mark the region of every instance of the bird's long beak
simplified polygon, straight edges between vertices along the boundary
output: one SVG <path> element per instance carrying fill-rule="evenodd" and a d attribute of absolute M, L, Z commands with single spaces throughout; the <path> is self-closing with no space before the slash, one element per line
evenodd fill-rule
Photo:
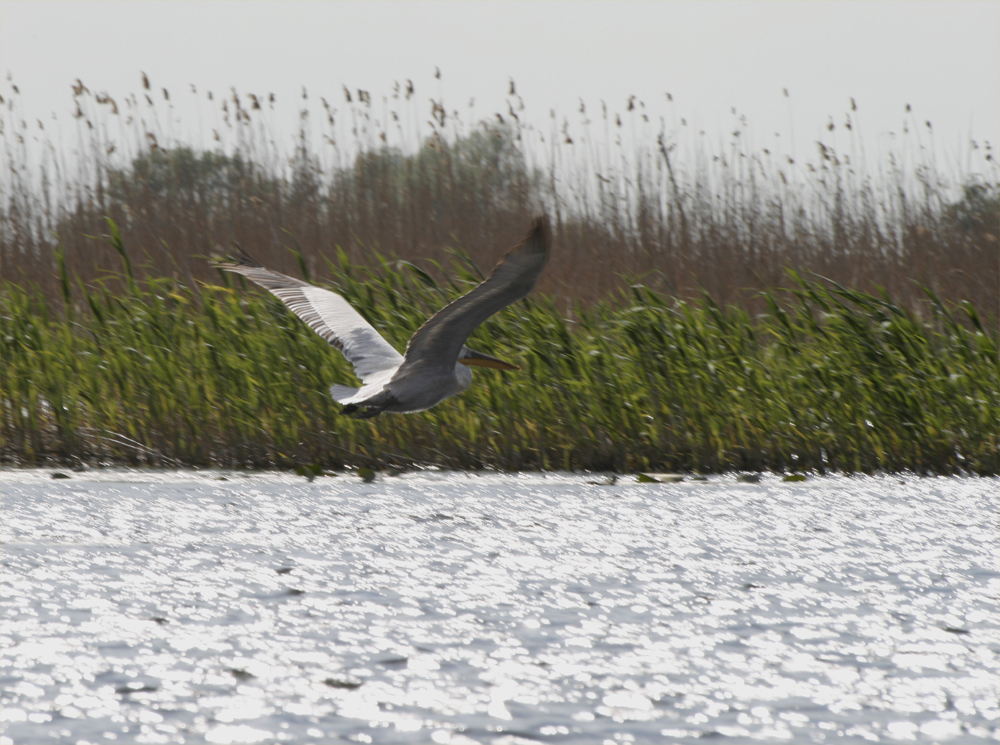
<path fill-rule="evenodd" d="M 507 362 L 483 353 L 480 353 L 466 348 L 465 352 L 465 356 L 459 358 L 458 362 L 470 366 L 478 366 L 504 370 L 521 370 L 519 366 Z"/>

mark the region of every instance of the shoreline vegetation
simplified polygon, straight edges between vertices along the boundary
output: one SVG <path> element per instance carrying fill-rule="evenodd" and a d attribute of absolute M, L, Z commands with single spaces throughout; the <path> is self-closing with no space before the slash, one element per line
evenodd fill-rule
<path fill-rule="evenodd" d="M 117 278 L 125 292 L 66 281 L 67 292 L 83 295 L 87 311 L 54 313 L 40 293 L 8 286 L 2 300 L 3 462 L 10 464 L 101 462 L 140 465 L 248 468 L 445 466 L 459 468 L 712 472 L 734 470 L 954 473 L 998 473 L 997 344 L 969 303 L 950 311 L 929 292 L 934 321 L 925 322 L 885 298 L 789 276 L 788 300 L 764 294 L 770 312 L 753 317 L 736 308 L 721 308 L 708 297 L 688 303 L 635 284 L 614 302 L 598 302 L 567 320 L 550 295 L 533 296 L 490 319 L 471 336 L 476 348 L 520 364 L 520 373 L 478 372 L 469 391 L 422 414 L 361 421 L 343 416 L 326 392 L 330 384 L 352 380 L 349 364 L 274 298 L 251 290 L 242 279 L 190 288 L 164 277 L 140 281 L 127 272 Z M 337 290 L 399 349 L 432 310 L 480 281 L 473 267 L 454 264 L 451 284 L 443 286 L 413 265 L 360 267 L 344 258 L 335 268 Z"/>
<path fill-rule="evenodd" d="M 626 112 L 581 113 L 574 125 L 554 119 L 551 134 L 520 125 L 523 107 L 511 82 L 509 112 L 469 125 L 434 99 L 421 133 L 423 107 L 405 86 L 374 108 L 366 91 L 347 91 L 341 112 L 323 99 L 323 117 L 304 112 L 294 156 L 283 159 L 266 126 L 274 98 L 233 94 L 221 100 L 217 150 L 196 150 L 169 137 L 156 114 L 165 105 L 144 78 L 143 94 L 118 102 L 79 83 L 74 90 L 79 161 L 71 168 L 50 139 L 37 157 L 24 138 L 46 136 L 42 121 L 30 135 L 13 98 L 3 99 L 0 323 L 0 462 L 6 465 L 99 464 L 249 468 L 440 467 L 501 470 L 869 472 L 1000 473 L 1000 365 L 997 354 L 1000 271 L 997 171 L 989 144 L 972 144 L 984 168 L 947 175 L 937 168 L 930 124 L 912 120 L 898 146 L 873 165 L 856 142 L 856 108 L 837 126 L 855 148 L 846 154 L 817 142 L 818 162 L 804 165 L 764 148 L 751 152 L 745 119 L 714 155 L 698 136 L 647 121 L 642 102 L 629 98 Z M 532 296 L 490 319 L 472 337 L 473 346 L 522 365 L 519 373 L 478 372 L 469 391 L 423 414 L 358 421 L 342 416 L 326 389 L 353 380 L 349 365 L 274 299 L 208 267 L 205 255 L 235 239 L 265 265 L 340 291 L 399 350 L 428 315 L 475 284 L 540 209 L 554 220 L 553 259 Z M 325 129 L 330 148 L 314 153 L 310 121 Z M 345 120 L 355 141 L 342 145 Z M 404 129 L 418 133 L 408 150 Z"/>

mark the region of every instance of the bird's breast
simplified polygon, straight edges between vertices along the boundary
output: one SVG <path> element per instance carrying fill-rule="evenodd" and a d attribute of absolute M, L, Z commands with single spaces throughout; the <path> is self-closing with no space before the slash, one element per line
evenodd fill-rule
<path fill-rule="evenodd" d="M 464 365 L 456 364 L 455 369 L 451 374 L 422 371 L 414 371 L 401 375 L 397 374 L 387 386 L 398 403 L 394 410 L 402 412 L 420 411 L 431 408 L 438 403 L 465 390 L 472 383 L 472 373 Z"/>

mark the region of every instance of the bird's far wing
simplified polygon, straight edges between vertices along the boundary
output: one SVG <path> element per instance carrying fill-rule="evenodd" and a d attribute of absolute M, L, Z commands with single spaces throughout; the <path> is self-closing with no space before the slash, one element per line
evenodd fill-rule
<path fill-rule="evenodd" d="M 442 309 L 426 321 L 409 341 L 402 370 L 438 368 L 445 372 L 453 370 L 462 347 L 470 333 L 490 316 L 510 304 L 525 297 L 534 286 L 547 260 L 550 242 L 550 235 L 546 217 L 538 216 L 529 233 L 501 259 L 488 278 L 475 288 Z"/>
<path fill-rule="evenodd" d="M 213 262 L 215 267 L 242 275 L 271 292 L 312 329 L 331 345 L 340 351 L 352 365 L 357 376 L 366 383 L 377 374 L 398 367 L 404 359 L 341 295 L 263 267 L 236 246 L 237 256 Z"/>

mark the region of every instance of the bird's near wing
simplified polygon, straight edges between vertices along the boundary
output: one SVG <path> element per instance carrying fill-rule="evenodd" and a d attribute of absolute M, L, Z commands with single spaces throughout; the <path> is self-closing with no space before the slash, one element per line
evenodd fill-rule
<path fill-rule="evenodd" d="M 534 286 L 547 260 L 550 242 L 550 232 L 545 216 L 537 216 L 529 233 L 500 260 L 488 278 L 475 288 L 442 309 L 426 321 L 410 340 L 401 372 L 409 372 L 412 368 L 429 369 L 434 368 L 449 372 L 453 370 L 460 352 L 469 334 L 487 318 L 508 305 L 527 296 Z"/>
<path fill-rule="evenodd" d="M 357 376 L 366 383 L 378 374 L 398 367 L 404 358 L 340 295 L 286 275 L 265 268 L 238 247 L 234 246 L 236 255 L 213 263 L 215 267 L 242 275 L 271 292 L 314 331 L 342 353 L 353 366 Z"/>

